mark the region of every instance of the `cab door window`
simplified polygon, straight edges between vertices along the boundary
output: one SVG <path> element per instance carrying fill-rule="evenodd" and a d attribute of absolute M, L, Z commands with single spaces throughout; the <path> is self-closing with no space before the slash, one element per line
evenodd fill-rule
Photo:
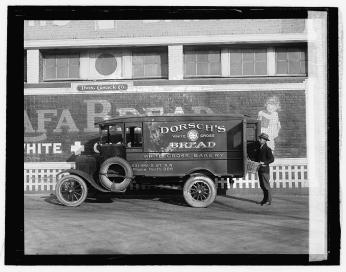
<path fill-rule="evenodd" d="M 142 126 L 142 124 L 140 123 L 132 123 L 130 124 L 126 124 L 125 132 L 126 134 L 126 146 L 129 148 L 141 148 L 143 145 Z"/>
<path fill-rule="evenodd" d="M 250 123 L 251 124 L 247 124 L 247 142 L 250 143 L 256 142 L 257 138 L 256 136 L 257 132 L 256 134 L 257 127 L 256 129 L 256 124 Z"/>
<path fill-rule="evenodd" d="M 106 144 L 123 144 L 123 124 L 111 124 L 113 125 L 108 125 L 101 128 L 101 143 Z"/>
<path fill-rule="evenodd" d="M 116 124 L 109 126 L 109 142 L 115 144 L 123 144 L 123 124 Z"/>

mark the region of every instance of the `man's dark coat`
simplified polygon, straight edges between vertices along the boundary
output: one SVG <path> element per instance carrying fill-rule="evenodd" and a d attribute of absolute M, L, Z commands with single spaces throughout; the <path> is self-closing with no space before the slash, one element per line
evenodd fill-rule
<path fill-rule="evenodd" d="M 274 160 L 274 159 L 271 148 L 269 148 L 265 142 L 261 149 L 259 142 L 258 145 L 257 145 L 254 153 L 255 155 L 255 161 L 260 162 L 264 162 L 264 166 L 263 164 L 259 169 L 259 173 L 269 173 L 269 164 L 275 161 Z"/>

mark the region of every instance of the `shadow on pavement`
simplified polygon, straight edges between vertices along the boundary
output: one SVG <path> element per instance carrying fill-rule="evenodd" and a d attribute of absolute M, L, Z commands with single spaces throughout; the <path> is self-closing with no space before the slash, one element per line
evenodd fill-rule
<path fill-rule="evenodd" d="M 190 207 L 186 202 L 182 196 L 174 196 L 167 198 L 168 197 L 164 198 L 159 198 L 159 202 L 160 201 L 164 203 L 175 205 L 179 206 Z"/>
<path fill-rule="evenodd" d="M 222 196 L 224 197 L 233 199 L 243 201 L 252 203 L 257 204 L 261 203 L 258 201 L 257 201 L 250 199 L 239 197 L 229 196 L 225 195 L 227 196 Z"/>
<path fill-rule="evenodd" d="M 133 199 L 152 200 L 159 201 L 165 203 L 180 206 L 188 206 L 183 197 L 181 191 L 165 189 L 161 189 L 159 190 L 144 191 L 132 192 L 126 193 L 121 195 L 117 194 L 118 195 L 113 195 L 112 198 L 125 199 Z"/>
<path fill-rule="evenodd" d="M 128 192 L 123 194 L 111 193 L 106 193 L 98 192 L 89 194 L 84 203 L 112 203 L 116 199 L 131 199 L 152 200 L 159 201 L 165 203 L 180 206 L 188 206 L 183 197 L 181 192 L 176 190 L 168 190 L 159 189 L 161 190 L 144 191 L 132 192 Z M 50 204 L 64 206 L 64 205 L 59 202 L 56 196 L 53 193 L 48 196 L 43 196 L 44 201 Z"/>
<path fill-rule="evenodd" d="M 90 203 L 112 203 L 113 201 L 112 202 L 111 196 L 106 196 L 100 196 L 96 198 L 94 197 L 96 196 L 91 196 L 91 198 L 88 197 L 85 201 L 85 202 Z M 44 201 L 50 204 L 62 206 L 64 206 L 64 205 L 60 203 L 55 195 L 56 194 L 51 194 L 48 196 L 46 196 L 40 197 L 44 199 Z"/>
<path fill-rule="evenodd" d="M 113 202 L 112 198 L 115 197 L 111 194 L 93 194 L 92 196 L 88 195 L 88 196 L 85 201 L 87 203 L 111 203 Z"/>
<path fill-rule="evenodd" d="M 59 206 L 63 206 L 58 200 L 56 196 L 54 195 L 56 194 L 51 194 L 48 196 L 46 196 L 40 197 L 44 199 L 44 201 L 50 204 L 59 205 Z"/>

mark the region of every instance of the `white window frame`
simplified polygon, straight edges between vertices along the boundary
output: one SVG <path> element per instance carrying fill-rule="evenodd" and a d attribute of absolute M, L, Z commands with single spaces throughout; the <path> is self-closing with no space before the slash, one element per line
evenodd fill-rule
<path fill-rule="evenodd" d="M 215 51 L 219 50 L 220 52 L 220 73 L 216 75 L 217 74 L 198 75 L 199 74 L 193 75 L 187 75 L 186 73 L 185 66 L 186 68 L 185 57 L 185 51 L 183 48 L 183 71 L 184 79 L 204 78 L 221 78 L 223 75 L 222 56 L 222 48 L 216 47 L 214 50 L 213 48 L 209 46 L 207 47 L 202 47 L 204 46 L 198 47 L 197 45 L 196 50 L 197 48 L 196 52 L 198 53 L 198 51 Z M 188 48 L 187 50 L 190 51 L 194 51 Z M 196 72 L 197 70 L 197 61 L 196 63 Z"/>
<path fill-rule="evenodd" d="M 146 48 L 141 52 L 140 53 L 145 55 L 145 53 L 150 53 L 154 54 L 157 53 L 160 57 L 162 54 L 166 54 L 167 58 L 167 64 L 166 62 L 167 67 L 166 68 L 167 72 L 166 75 L 162 75 L 162 69 L 163 63 L 160 63 L 161 69 L 161 75 L 153 76 L 145 76 L 145 71 L 144 74 L 142 77 L 135 77 L 134 72 L 134 57 L 136 54 L 137 53 L 136 50 L 131 50 L 131 78 L 132 80 L 151 79 L 168 79 L 169 77 L 169 56 L 168 47 L 158 47 L 156 48 L 150 48 L 146 49 Z M 166 52 L 164 48 L 168 48 Z M 145 70 L 145 63 L 144 65 L 144 72 Z"/>
<path fill-rule="evenodd" d="M 243 64 L 244 62 L 243 57 L 243 53 L 245 52 L 241 52 L 242 56 L 242 64 L 241 69 L 242 67 L 242 73 L 237 75 L 231 74 L 231 61 L 230 59 L 231 55 L 231 51 L 235 49 L 238 50 L 252 49 L 255 50 L 259 48 L 255 47 L 251 47 L 245 46 L 247 47 L 240 47 L 232 48 L 228 48 L 228 64 L 227 64 L 229 68 L 228 75 L 228 77 L 234 78 L 235 77 L 266 77 L 270 75 L 269 72 L 268 66 L 273 64 L 268 62 L 268 47 L 258 47 L 261 49 L 265 49 L 266 52 L 265 52 L 267 60 L 266 61 L 267 65 L 266 66 L 266 73 L 264 74 L 259 75 L 255 74 L 250 75 L 246 74 L 244 76 L 244 69 Z M 256 62 L 254 60 L 254 70 L 255 68 L 255 64 Z"/>
<path fill-rule="evenodd" d="M 79 75 L 78 77 L 74 77 L 58 78 L 57 75 L 58 71 L 57 66 L 57 59 L 56 57 L 60 52 L 48 52 L 48 54 L 45 51 L 43 54 L 43 63 L 42 80 L 43 82 L 62 81 L 67 81 L 80 80 L 81 78 L 81 53 L 79 52 L 72 51 L 71 53 L 67 52 L 61 52 L 61 56 L 62 55 L 67 55 L 65 56 L 72 55 L 77 55 L 78 57 L 78 61 L 79 67 L 78 71 Z M 55 68 L 56 66 L 55 73 L 55 78 L 47 78 L 46 69 L 46 61 L 45 54 L 50 55 L 51 55 L 55 56 Z M 67 69 L 68 69 L 70 68 L 68 64 Z M 67 74 L 69 74 L 69 69 L 68 71 Z"/>
<path fill-rule="evenodd" d="M 303 47 L 290 46 L 288 45 L 289 46 L 275 47 L 275 75 L 278 76 L 298 76 L 308 76 L 308 72 L 307 57 L 307 49 L 306 49 Z M 287 48 L 300 49 L 305 50 L 305 73 L 294 73 L 296 74 L 290 73 L 282 73 L 282 74 L 277 72 L 278 69 L 277 64 L 278 53 L 278 49 L 279 49 L 282 48 L 289 49 Z M 288 62 L 288 72 L 289 70 L 289 60 Z"/>

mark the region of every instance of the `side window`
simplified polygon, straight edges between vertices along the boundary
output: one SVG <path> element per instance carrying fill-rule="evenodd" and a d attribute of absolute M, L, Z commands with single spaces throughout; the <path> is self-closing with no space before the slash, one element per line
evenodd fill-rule
<path fill-rule="evenodd" d="M 43 60 L 43 81 L 58 80 L 63 80 L 80 79 L 80 57 L 78 52 L 74 53 L 75 52 L 46 51 L 48 52 L 42 52 Z"/>
<path fill-rule="evenodd" d="M 307 66 L 306 49 L 304 48 L 277 48 L 276 51 L 276 74 L 281 75 L 306 75 L 307 73 Z"/>
<path fill-rule="evenodd" d="M 123 144 L 123 125 L 119 124 L 115 124 L 110 126 L 109 127 L 109 143 L 118 144 Z"/>
<path fill-rule="evenodd" d="M 133 77 L 134 79 L 147 78 L 168 78 L 168 57 L 167 48 L 163 49 L 158 48 L 158 49 L 154 48 L 146 50 L 145 51 L 142 47 L 140 52 L 134 50 L 132 57 L 132 65 Z"/>
<path fill-rule="evenodd" d="M 256 130 L 257 132 L 257 128 L 256 124 L 252 123 L 248 123 L 247 126 L 246 130 L 247 146 L 247 155 L 251 160 L 255 160 L 255 151 L 256 147 L 257 135 Z"/>
<path fill-rule="evenodd" d="M 101 144 L 105 144 L 108 143 L 108 127 L 102 127 L 101 130 L 100 138 L 100 142 Z"/>
<path fill-rule="evenodd" d="M 230 49 L 230 72 L 231 76 L 252 75 L 267 75 L 267 50 L 258 48 L 259 49 Z"/>
<path fill-rule="evenodd" d="M 184 49 L 184 77 L 193 77 L 214 76 L 221 76 L 221 49 L 210 49 L 192 48 Z"/>
<path fill-rule="evenodd" d="M 139 148 L 143 146 L 142 126 L 140 123 L 139 123 L 137 124 L 127 124 L 126 127 L 125 131 L 126 133 L 126 146 L 130 148 Z"/>
<path fill-rule="evenodd" d="M 256 125 L 254 124 L 247 124 L 247 142 L 256 142 Z"/>
<path fill-rule="evenodd" d="M 101 130 L 101 138 L 100 140 L 102 144 L 123 144 L 123 126 L 120 124 L 113 124 L 115 125 L 104 126 Z"/>

